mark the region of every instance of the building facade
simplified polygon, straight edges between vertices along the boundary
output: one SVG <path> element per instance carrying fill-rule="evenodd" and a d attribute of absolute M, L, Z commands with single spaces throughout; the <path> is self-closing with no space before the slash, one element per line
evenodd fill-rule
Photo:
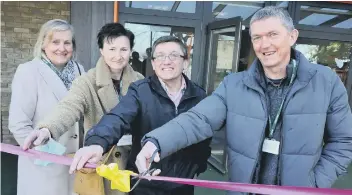
<path fill-rule="evenodd" d="M 166 35 L 174 35 L 184 40 L 188 47 L 191 66 L 185 72 L 191 79 L 205 88 L 207 93 L 211 93 L 228 73 L 246 70 L 255 58 L 250 39 L 248 27 L 251 16 L 259 9 L 266 6 L 275 5 L 287 9 L 293 19 L 295 26 L 300 32 L 295 48 L 303 52 L 310 61 L 331 67 L 340 77 L 344 83 L 349 94 L 350 105 L 352 105 L 352 72 L 349 67 L 352 67 L 352 2 L 308 2 L 266 1 L 234 2 L 212 1 L 205 2 L 195 1 L 158 1 L 140 2 L 134 1 L 106 2 L 1 2 L 1 142 L 17 144 L 8 130 L 8 108 L 11 95 L 11 82 L 17 66 L 21 63 L 30 60 L 38 31 L 41 25 L 49 19 L 59 18 L 69 20 L 75 28 L 79 62 L 87 69 L 94 67 L 99 55 L 96 37 L 98 30 L 105 24 L 109 22 L 120 22 L 135 34 L 134 56 L 131 60 L 132 66 L 146 76 L 152 74 L 149 58 L 151 45 L 158 37 Z M 214 138 L 212 156 L 209 161 L 213 168 L 220 176 L 218 180 L 223 178 L 226 173 L 226 151 L 224 151 L 224 135 L 220 131 Z M 215 176 L 210 173 L 210 178 Z"/>

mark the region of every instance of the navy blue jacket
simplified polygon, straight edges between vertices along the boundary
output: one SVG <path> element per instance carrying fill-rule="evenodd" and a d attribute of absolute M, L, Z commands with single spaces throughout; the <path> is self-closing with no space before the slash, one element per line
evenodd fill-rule
<path fill-rule="evenodd" d="M 85 140 L 85 145 L 91 145 L 96 144 L 102 146 L 105 153 L 126 133 L 132 134 L 132 148 L 127 165 L 127 169 L 138 172 L 135 163 L 136 157 L 141 149 L 141 140 L 144 135 L 156 128 L 160 127 L 177 116 L 179 114 L 187 111 L 207 96 L 205 91 L 191 81 L 184 75 L 187 87 L 177 109 L 162 87 L 156 75 L 135 82 L 131 84 L 127 93 L 121 100 L 119 104 L 103 117 L 98 124 L 88 131 Z M 198 174 L 205 171 L 207 166 L 207 159 L 209 158 L 211 150 L 210 147 L 211 138 L 196 144 L 192 145 L 168 157 L 153 165 L 153 166 L 162 170 L 160 175 L 165 176 L 188 178 L 193 178 L 195 174 Z M 149 181 L 144 181 L 139 185 L 144 185 L 170 189 L 179 187 L 183 185 L 163 182 Z"/>

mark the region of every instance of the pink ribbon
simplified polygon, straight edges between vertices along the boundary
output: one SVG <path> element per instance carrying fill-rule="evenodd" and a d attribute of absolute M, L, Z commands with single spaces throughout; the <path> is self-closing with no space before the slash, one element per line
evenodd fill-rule
<path fill-rule="evenodd" d="M 298 187 L 288 186 L 262 185 L 263 184 L 250 184 L 230 182 L 212 181 L 207 180 L 191 179 L 180 178 L 157 176 L 146 176 L 140 178 L 152 180 L 166 181 L 175 183 L 191 185 L 200 187 L 239 192 L 254 193 L 260 194 L 283 195 L 326 195 L 352 195 L 352 190 L 348 190 L 325 188 Z"/>
<path fill-rule="evenodd" d="M 215 181 L 202 180 L 196 179 L 189 179 L 168 177 L 158 176 L 146 176 L 140 178 L 151 180 L 155 180 L 171 182 L 175 183 L 191 185 L 200 187 L 239 192 L 252 193 L 262 194 L 281 195 L 283 194 L 288 195 L 350 195 L 352 194 L 352 190 L 335 189 L 327 188 L 314 188 L 304 187 L 282 186 L 267 185 L 255 184 L 249 184 L 229 182 Z M 0 151 L 12 154 L 30 157 L 38 159 L 50 161 L 55 163 L 69 166 L 72 162 L 72 158 L 69 157 L 56 155 L 42 152 L 30 149 L 25 151 L 20 148 L 21 147 L 1 143 L 0 147 Z M 85 166 L 87 168 L 96 168 L 96 164 L 87 163 Z"/>
<path fill-rule="evenodd" d="M 1 143 L 0 147 L 0 151 L 16 155 L 23 156 L 31 157 L 37 159 L 48 161 L 58 164 L 66 165 L 70 166 L 72 162 L 73 159 L 71 157 L 56 155 L 48 153 L 42 152 L 35 150 L 32 149 L 24 150 L 21 148 L 17 146 Z M 85 168 L 95 168 L 98 166 L 95 164 L 89 163 L 85 163 Z"/>

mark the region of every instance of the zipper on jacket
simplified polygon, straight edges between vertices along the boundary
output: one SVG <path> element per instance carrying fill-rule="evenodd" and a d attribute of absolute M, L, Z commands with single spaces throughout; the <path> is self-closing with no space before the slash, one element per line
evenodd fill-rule
<path fill-rule="evenodd" d="M 264 140 L 266 130 L 268 119 L 267 102 L 267 98 L 265 95 L 265 109 L 266 107 L 265 114 L 266 121 L 265 123 L 263 132 L 262 130 L 261 140 L 260 138 L 261 142 L 259 145 L 257 154 L 255 164 L 255 166 L 251 173 L 250 182 L 254 181 L 253 180 L 253 177 L 256 170 L 257 170 L 257 166 L 259 162 L 259 158 L 261 154 L 261 150 Z M 257 177 L 256 179 L 258 179 Z"/>
<path fill-rule="evenodd" d="M 285 111 L 287 106 L 290 99 L 291 97 L 292 98 L 294 94 L 293 93 L 290 97 L 290 98 L 287 98 L 285 104 L 286 104 L 283 109 L 281 119 L 281 132 L 280 137 L 279 154 L 279 163 L 277 179 L 277 185 L 281 185 L 281 178 L 282 162 L 282 148 L 284 136 L 285 131 L 284 131 L 283 127 L 284 109 Z M 292 89 L 292 85 L 288 90 L 286 96 L 288 97 L 289 93 Z M 298 91 L 294 92 L 297 93 L 297 92 Z"/>
<path fill-rule="evenodd" d="M 178 106 L 175 105 L 175 112 L 176 116 L 177 116 L 179 112 L 178 108 L 184 101 L 189 100 L 193 98 L 196 98 L 198 96 L 191 96 L 184 98 L 183 96 L 180 101 Z"/>
<path fill-rule="evenodd" d="M 280 137 L 279 153 L 278 155 L 279 161 L 278 173 L 277 178 L 277 185 L 281 185 L 281 177 L 282 161 L 282 157 L 281 159 L 282 155 L 281 156 L 282 152 L 282 146 L 284 134 L 284 132 L 281 126 L 281 132 L 282 130 Z M 281 122 L 282 124 L 283 126 L 283 121 Z"/>
<path fill-rule="evenodd" d="M 152 86 L 152 89 L 162 96 L 163 97 L 167 99 L 174 105 L 175 105 L 175 115 L 177 116 L 179 112 L 178 108 L 170 98 L 171 97 L 166 96 L 161 93 L 157 92 L 159 91 L 157 90 Z M 196 96 L 198 95 L 194 95 L 187 97 L 185 97 L 184 94 L 181 98 L 181 99 L 178 106 L 179 106 L 185 101 L 190 99 L 198 97 Z"/>
<path fill-rule="evenodd" d="M 259 145 L 257 154 L 256 158 L 255 167 L 252 171 L 251 174 L 251 178 L 250 176 L 251 181 L 249 182 L 252 182 L 254 174 L 257 169 L 257 166 L 259 162 L 259 158 L 261 154 L 261 150 L 264 140 L 266 127 L 267 125 L 267 121 L 264 126 L 264 130 L 261 136 L 261 143 Z M 258 179 L 257 177 L 256 179 Z"/>

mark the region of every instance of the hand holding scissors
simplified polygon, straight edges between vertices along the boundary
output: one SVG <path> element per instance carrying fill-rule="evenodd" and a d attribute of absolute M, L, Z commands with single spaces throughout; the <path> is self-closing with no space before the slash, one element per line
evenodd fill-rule
<path fill-rule="evenodd" d="M 132 180 L 137 179 L 139 179 L 138 180 L 131 189 L 131 191 L 136 188 L 136 187 L 139 183 L 142 178 L 141 177 L 152 175 L 154 176 L 160 174 L 160 169 L 154 169 L 156 168 L 151 169 L 151 165 L 153 162 L 153 161 L 157 162 L 161 159 L 159 159 L 158 151 L 156 148 L 153 153 L 149 159 L 149 166 L 148 166 L 146 171 L 142 172 L 141 173 L 137 175 L 132 177 Z M 157 156 L 157 160 L 156 158 Z"/>

